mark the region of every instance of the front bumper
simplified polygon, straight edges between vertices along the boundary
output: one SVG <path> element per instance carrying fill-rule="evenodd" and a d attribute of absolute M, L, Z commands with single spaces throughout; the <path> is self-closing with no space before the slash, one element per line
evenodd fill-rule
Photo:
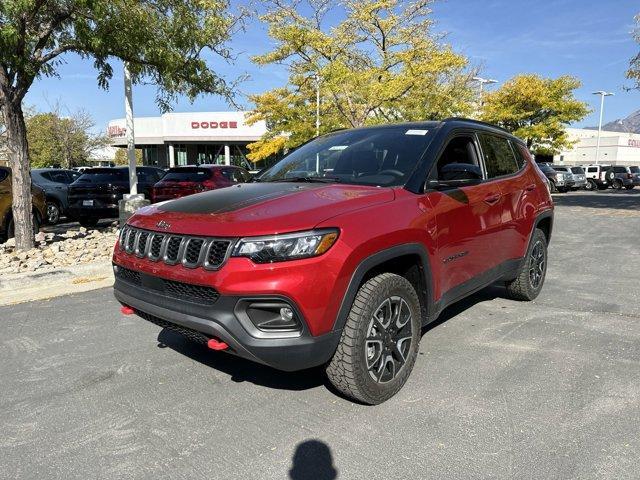
<path fill-rule="evenodd" d="M 314 367 L 326 363 L 331 357 L 336 349 L 341 335 L 341 331 L 334 331 L 318 336 L 312 336 L 305 325 L 298 336 L 259 338 L 251 334 L 244 326 L 238 315 L 238 304 L 243 298 L 239 296 L 221 296 L 212 304 L 206 305 L 169 297 L 144 286 L 134 285 L 117 277 L 114 286 L 114 294 L 119 302 L 132 308 L 143 318 L 162 325 L 180 327 L 176 330 L 183 329 L 204 334 L 207 338 L 216 337 L 229 345 L 228 352 L 252 361 L 267 365 L 280 370 L 293 371 Z M 250 296 L 253 301 L 257 296 Z"/>

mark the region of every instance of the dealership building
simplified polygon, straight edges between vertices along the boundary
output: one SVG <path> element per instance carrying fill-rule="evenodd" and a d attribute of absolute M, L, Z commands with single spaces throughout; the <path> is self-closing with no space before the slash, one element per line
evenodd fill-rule
<path fill-rule="evenodd" d="M 142 150 L 143 165 L 155 165 L 163 168 L 176 166 L 206 164 L 222 164 L 243 166 L 248 169 L 254 169 L 262 167 L 247 161 L 247 145 L 259 139 L 266 131 L 265 121 L 260 121 L 248 126 L 245 120 L 246 112 L 233 112 L 166 113 L 158 117 L 138 117 L 134 119 L 135 147 Z M 109 121 L 107 133 L 113 147 L 126 147 L 126 124 L 124 118 Z"/>
<path fill-rule="evenodd" d="M 598 159 L 598 163 L 614 165 L 640 166 L 640 134 L 618 132 L 612 131 L 602 131 L 600 137 L 600 145 Z M 567 128 L 567 133 L 573 144 L 570 148 L 562 151 L 554 156 L 553 161 L 558 164 L 579 165 L 594 164 L 596 159 L 598 130 L 588 129 Z"/>

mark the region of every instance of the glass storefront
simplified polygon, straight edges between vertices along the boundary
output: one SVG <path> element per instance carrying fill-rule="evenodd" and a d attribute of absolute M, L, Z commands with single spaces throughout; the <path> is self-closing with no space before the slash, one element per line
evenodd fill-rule
<path fill-rule="evenodd" d="M 208 164 L 217 164 L 221 165 L 225 164 L 225 143 L 217 143 L 195 144 L 177 143 L 173 144 L 175 164 L 177 166 Z M 256 170 L 262 168 L 268 164 L 274 163 L 275 161 L 260 162 L 256 164 L 247 159 L 248 150 L 245 143 L 228 143 L 230 159 L 231 164 L 245 168 L 249 170 Z M 164 168 L 169 168 L 169 144 L 162 145 L 146 145 L 141 147 L 143 155 L 143 164 L 157 166 Z"/>

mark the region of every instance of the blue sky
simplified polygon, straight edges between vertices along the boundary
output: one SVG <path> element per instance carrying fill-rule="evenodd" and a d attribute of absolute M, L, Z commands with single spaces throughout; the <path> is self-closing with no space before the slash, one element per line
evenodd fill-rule
<path fill-rule="evenodd" d="M 483 75 L 503 81 L 519 73 L 534 73 L 554 77 L 565 74 L 576 75 L 584 84 L 577 94 L 578 98 L 589 103 L 595 111 L 578 126 L 596 126 L 598 99 L 591 92 L 602 89 L 613 92 L 616 96 L 606 98 L 604 122 L 623 117 L 640 108 L 640 91 L 624 91 L 631 84 L 624 76 L 630 60 L 640 49 L 631 36 L 634 15 L 640 13 L 640 6 L 636 0 L 517 0 L 440 0 L 433 5 L 436 32 L 447 33 L 446 42 L 468 57 L 472 63 L 481 66 Z M 57 102 L 72 111 L 83 108 L 93 115 L 97 128 L 104 129 L 108 120 L 124 116 L 122 75 L 117 73 L 108 92 L 97 88 L 92 62 L 70 54 L 59 71 L 61 77 L 39 79 L 29 92 L 26 102 L 44 112 Z M 221 74 L 231 78 L 248 73 L 251 78 L 240 86 L 241 93 L 259 92 L 285 84 L 286 72 L 278 66 L 256 67 L 249 60 L 250 56 L 268 50 L 270 43 L 265 27 L 255 20 L 249 24 L 246 32 L 238 34 L 230 44 L 238 57 L 232 65 L 213 58 L 212 65 Z M 136 116 L 152 116 L 160 114 L 154 102 L 154 88 L 138 85 L 134 90 L 134 112 Z M 226 110 L 230 108 L 222 99 L 205 95 L 192 104 L 183 99 L 175 105 L 174 111 L 207 111 Z"/>

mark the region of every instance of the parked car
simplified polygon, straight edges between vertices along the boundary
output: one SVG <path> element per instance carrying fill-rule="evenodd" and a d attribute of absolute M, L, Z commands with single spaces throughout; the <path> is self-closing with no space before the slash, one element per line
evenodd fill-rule
<path fill-rule="evenodd" d="M 636 184 L 634 175 L 631 171 L 629 167 L 619 165 L 615 165 L 608 169 L 605 176 L 609 185 L 613 188 L 618 190 L 623 188 L 628 189 L 633 189 Z"/>
<path fill-rule="evenodd" d="M 588 165 L 584 168 L 586 173 L 587 183 L 588 184 L 584 187 L 588 190 L 597 190 L 595 189 L 603 190 L 607 189 L 609 185 L 606 176 L 607 171 L 611 168 L 611 165 L 603 165 L 599 164 L 597 165 Z"/>
<path fill-rule="evenodd" d="M 46 213 L 47 223 L 52 224 L 56 224 L 60 220 L 61 216 L 66 214 L 68 207 L 68 186 L 73 182 L 80 177 L 80 173 L 73 170 L 47 168 L 45 169 L 31 169 L 32 181 L 44 190 L 46 197 Z"/>
<path fill-rule="evenodd" d="M 574 181 L 574 185 L 572 188 L 575 190 L 586 188 L 587 183 L 585 170 L 580 166 L 573 166 L 569 168 L 571 168 L 571 172 L 573 175 Z"/>
<path fill-rule="evenodd" d="M 563 193 L 568 191 L 574 186 L 573 174 L 569 172 L 562 172 L 557 170 L 547 163 L 538 163 L 537 165 L 548 180 L 549 186 L 552 193 L 558 192 Z"/>
<path fill-rule="evenodd" d="M 324 365 L 329 381 L 342 393 L 363 403 L 378 404 L 393 396 L 406 381 L 416 361 L 422 329 L 447 306 L 494 282 L 502 282 L 513 299 L 530 300 L 540 294 L 547 266 L 547 246 L 552 232 L 553 206 L 544 176 L 536 166 L 524 143 L 503 130 L 477 121 L 451 119 L 440 122 L 422 122 L 379 126 L 333 132 L 301 146 L 261 175 L 259 181 L 201 193 L 151 206 L 134 214 L 122 230 L 114 250 L 115 295 L 126 314 L 133 313 L 208 346 L 289 372 Z"/>
<path fill-rule="evenodd" d="M 181 197 L 204 191 L 227 187 L 239 183 L 245 183 L 251 179 L 251 175 L 244 169 L 239 167 L 222 165 L 202 165 L 200 166 L 187 166 L 171 168 L 160 181 L 153 186 L 150 198 L 153 203 Z"/>
<path fill-rule="evenodd" d="M 0 239 L 5 240 L 14 236 L 14 225 L 12 209 L 12 201 L 13 197 L 12 192 L 11 169 L 7 167 L 0 166 Z M 38 232 L 42 223 L 45 218 L 46 208 L 45 194 L 43 189 L 32 183 L 32 190 L 33 218 L 34 233 Z"/>
<path fill-rule="evenodd" d="M 88 227 L 96 225 L 100 218 L 113 218 L 119 215 L 118 201 L 122 199 L 124 193 L 129 193 L 129 172 L 128 167 L 104 167 L 102 168 L 92 168 L 87 170 L 74 182 L 69 186 L 68 197 L 68 212 L 71 217 L 78 220 L 81 225 Z M 164 170 L 154 167 L 142 166 L 136 168 L 138 180 L 138 193 L 144 194 L 146 198 L 149 198 L 152 186 L 160 180 L 164 174 Z"/>
<path fill-rule="evenodd" d="M 640 186 L 640 166 L 631 166 L 629 167 L 628 167 L 630 172 L 633 176 L 634 186 Z"/>

